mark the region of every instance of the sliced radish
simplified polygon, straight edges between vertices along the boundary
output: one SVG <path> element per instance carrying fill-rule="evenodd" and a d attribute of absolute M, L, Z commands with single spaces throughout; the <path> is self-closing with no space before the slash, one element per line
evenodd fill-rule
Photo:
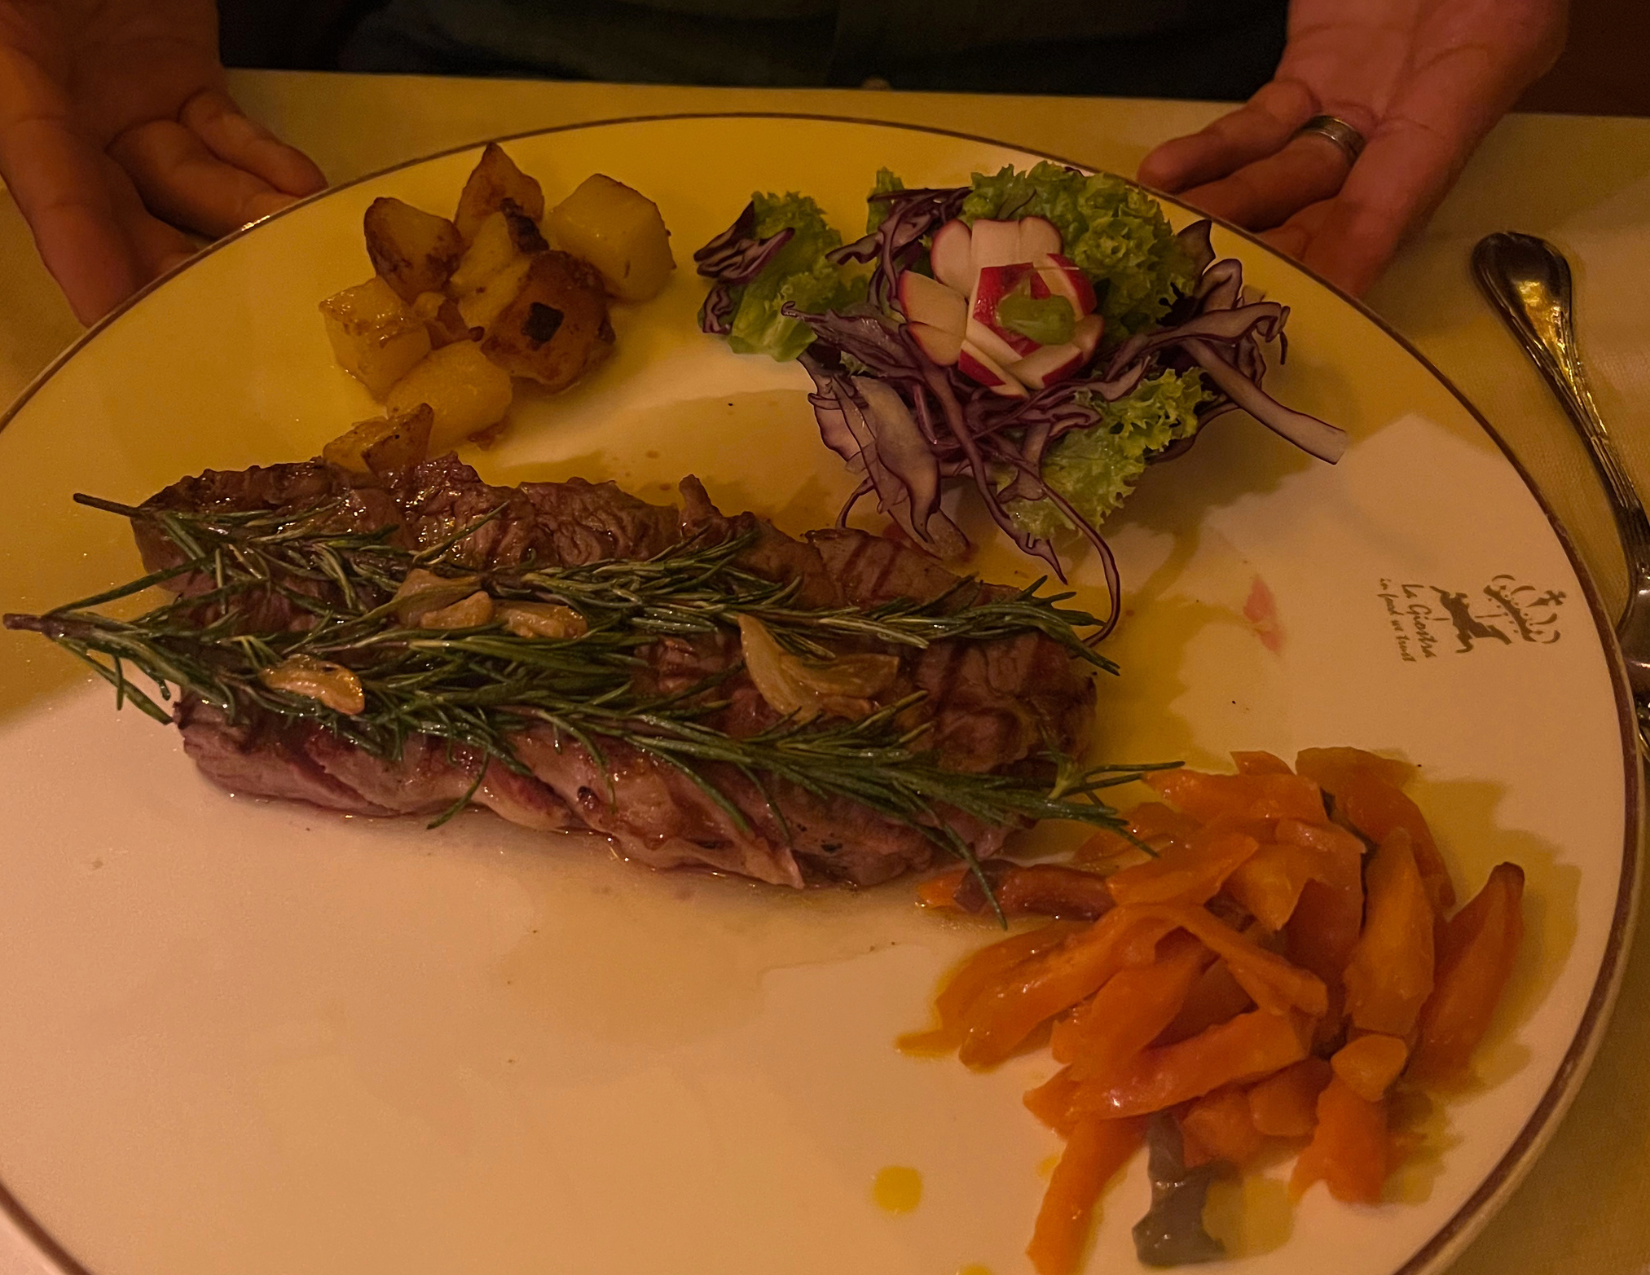
<path fill-rule="evenodd" d="M 1085 359 L 1093 355 L 1099 344 L 1104 331 L 1104 321 L 1101 315 L 1091 314 L 1078 320 L 1075 326 L 1072 341 L 1082 352 Z"/>
<path fill-rule="evenodd" d="M 1022 358 L 1039 348 L 1035 342 L 1026 342 L 1027 348 L 1023 349 L 1011 344 L 990 327 L 971 316 L 968 321 L 965 333 L 965 341 L 977 347 L 997 362 L 1005 366 Z"/>
<path fill-rule="evenodd" d="M 1009 361 L 1028 355 L 1037 348 L 1038 343 L 1023 335 L 1004 328 L 998 320 L 997 313 L 1000 302 L 1035 273 L 1028 263 L 981 268 L 968 307 L 969 339 L 981 343 L 973 330 L 976 325 L 988 329 L 1003 346 L 1012 351 Z M 983 345 L 990 352 L 993 346 Z"/>
<path fill-rule="evenodd" d="M 1022 261 L 1035 261 L 1042 255 L 1060 253 L 1063 247 L 1063 239 L 1057 227 L 1045 218 L 1031 216 L 1018 220 L 1020 247 L 1019 253 L 1015 259 Z"/>
<path fill-rule="evenodd" d="M 924 324 L 954 333 L 960 338 L 964 331 L 968 313 L 968 301 L 965 294 L 933 279 L 907 269 L 898 277 L 898 300 L 901 309 L 909 322 Z"/>
<path fill-rule="evenodd" d="M 961 332 L 952 332 L 920 322 L 908 323 L 907 329 L 923 353 L 936 365 L 949 366 L 958 363 L 964 339 Z"/>
<path fill-rule="evenodd" d="M 1026 389 L 1003 369 L 1001 365 L 971 341 L 967 339 L 962 343 L 958 365 L 961 371 L 975 381 L 1006 397 L 1027 397 Z"/>
<path fill-rule="evenodd" d="M 1007 366 L 1008 373 L 1031 389 L 1039 390 L 1070 377 L 1083 365 L 1086 355 L 1076 343 L 1065 343 L 1058 345 L 1044 346 L 1026 357 Z"/>
<path fill-rule="evenodd" d="M 1021 254 L 1019 221 L 982 220 L 974 221 L 972 228 L 972 269 L 976 273 L 988 268 L 1024 262 L 1029 260 Z"/>
<path fill-rule="evenodd" d="M 1096 297 L 1091 283 L 1083 271 L 1057 252 L 1031 257 L 1032 262 L 1037 267 L 1038 278 L 1049 290 L 1051 294 L 1065 297 L 1080 317 L 1089 314 L 1096 309 Z"/>
<path fill-rule="evenodd" d="M 968 224 L 954 218 L 940 227 L 935 233 L 930 246 L 930 261 L 935 279 L 965 296 L 972 290 L 975 274 L 972 259 L 972 236 Z"/>
<path fill-rule="evenodd" d="M 1076 323 L 1072 342 L 1042 347 L 1018 361 L 1008 364 L 1005 369 L 1010 375 L 1031 389 L 1038 390 L 1067 379 L 1082 369 L 1093 357 L 1103 331 L 1103 321 L 1099 315 L 1088 315 Z"/>

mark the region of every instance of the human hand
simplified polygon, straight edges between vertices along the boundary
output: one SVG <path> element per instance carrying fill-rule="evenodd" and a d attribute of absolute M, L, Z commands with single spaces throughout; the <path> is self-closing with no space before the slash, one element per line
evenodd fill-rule
<path fill-rule="evenodd" d="M 1447 192 L 1477 145 L 1528 84 L 1552 65 L 1563 45 L 1568 0 L 1292 0 L 1286 49 L 1274 78 L 1245 105 L 1191 136 L 1171 140 L 1150 153 L 1139 167 L 1140 180 L 1243 227 L 1266 232 L 1263 237 L 1347 291 L 1359 296 L 1375 281 L 1406 235 L 1423 223 Z M 1320 136 L 1295 134 L 1318 113 L 1338 116 L 1362 132 L 1368 144 L 1354 164 L 1335 143 Z"/>
<path fill-rule="evenodd" d="M 217 21 L 214 0 L 0 0 L 0 173 L 32 230 L 39 252 L 81 321 L 90 323 L 195 250 L 184 229 L 217 237 L 325 186 L 325 178 L 309 159 L 242 115 L 227 93 L 217 49 Z"/>

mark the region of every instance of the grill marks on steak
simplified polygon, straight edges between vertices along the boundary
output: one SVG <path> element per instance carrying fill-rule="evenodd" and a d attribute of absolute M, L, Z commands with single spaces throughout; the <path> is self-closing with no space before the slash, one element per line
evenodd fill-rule
<path fill-rule="evenodd" d="M 892 541 L 845 529 L 816 532 L 799 542 L 750 514 L 722 516 L 695 478 L 682 481 L 682 509 L 647 504 L 604 482 L 528 483 L 514 489 L 490 486 L 450 455 L 385 479 L 356 475 L 318 462 L 202 475 L 171 486 L 146 503 L 155 508 L 301 511 L 332 503 L 334 530 L 370 531 L 393 525 L 392 543 L 414 550 L 438 543 L 500 507 L 502 512 L 460 542 L 455 555 L 469 568 L 579 565 L 611 558 L 648 558 L 696 534 L 715 540 L 756 533 L 738 564 L 767 579 L 798 582 L 798 600 L 808 607 L 869 606 L 903 596 L 929 601 L 956 587 L 959 579 L 929 558 Z M 471 799 L 513 822 L 539 830 L 591 830 L 607 835 L 621 853 L 656 867 L 698 865 L 793 887 L 820 880 L 872 885 L 947 856 L 924 832 L 848 802 L 820 799 L 790 784 L 770 783 L 767 795 L 732 767 L 708 767 L 704 774 L 741 811 L 749 826 L 741 829 L 692 779 L 615 740 L 601 740 L 605 767 L 578 744 L 537 726 L 512 740 L 526 775 L 492 761 Z M 298 800 L 359 815 L 438 814 L 464 798 L 484 763 L 479 752 L 416 735 L 394 762 L 374 757 L 314 723 L 269 717 L 233 723 L 187 696 L 176 711 L 186 750 L 210 780 L 236 793 Z M 896 694 L 922 688 L 942 765 L 979 773 L 1013 767 L 1049 741 L 1070 752 L 1079 749 L 1093 703 L 1093 684 L 1057 643 L 1034 633 L 994 642 L 936 642 L 922 652 L 904 651 Z M 663 692 L 690 686 L 738 660 L 738 637 L 730 631 L 712 637 L 665 639 L 646 649 L 646 680 Z M 711 724 L 737 737 L 771 726 L 777 717 L 742 671 L 720 688 L 729 705 Z M 1008 831 L 952 814 L 952 824 L 982 859 L 998 852 Z M 175 563 L 175 549 L 139 519 L 138 542 L 151 571 Z M 960 592 L 957 605 L 1014 591 L 982 586 Z"/>

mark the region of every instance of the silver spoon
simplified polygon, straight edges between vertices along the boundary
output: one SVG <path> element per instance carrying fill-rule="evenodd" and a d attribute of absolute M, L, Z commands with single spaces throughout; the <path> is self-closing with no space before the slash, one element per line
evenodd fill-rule
<path fill-rule="evenodd" d="M 1641 738 L 1650 749 L 1650 521 L 1590 392 L 1574 332 L 1572 279 L 1568 263 L 1558 249 L 1538 237 L 1512 232 L 1496 232 L 1480 240 L 1471 254 L 1475 277 L 1557 397 L 1586 443 L 1604 487 L 1617 525 L 1629 575 L 1628 601 L 1616 627 L 1637 711 Z"/>

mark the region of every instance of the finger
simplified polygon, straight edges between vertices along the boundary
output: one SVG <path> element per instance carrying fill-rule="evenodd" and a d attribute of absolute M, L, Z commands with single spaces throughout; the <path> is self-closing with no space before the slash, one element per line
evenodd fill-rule
<path fill-rule="evenodd" d="M 1262 158 L 1217 181 L 1182 192 L 1180 197 L 1197 208 L 1246 228 L 1262 230 L 1277 226 L 1302 208 L 1333 196 L 1342 186 L 1351 168 L 1346 152 L 1322 136 L 1304 135 L 1295 138 L 1276 154 Z"/>
<path fill-rule="evenodd" d="M 191 131 L 173 120 L 158 120 L 129 129 L 109 146 L 109 153 L 130 176 L 145 205 L 168 221 L 217 238 L 294 202 L 294 196 L 271 186 L 260 177 L 221 160 Z"/>
<path fill-rule="evenodd" d="M 1332 201 L 1326 200 L 1302 209 L 1281 225 L 1261 233 L 1260 238 L 1270 246 L 1287 256 L 1298 259 L 1302 257 L 1313 239 L 1322 227 Z"/>
<path fill-rule="evenodd" d="M 113 208 L 136 264 L 140 285 L 156 278 L 195 255 L 195 245 L 184 233 L 153 216 L 146 207 L 128 175 L 113 159 L 105 155 L 100 157 Z"/>
<path fill-rule="evenodd" d="M 1214 121 L 1200 132 L 1166 142 L 1146 156 L 1137 172 L 1141 183 L 1173 193 L 1213 181 L 1280 149 L 1308 119 L 1320 111 L 1316 95 L 1296 80 L 1275 80 L 1262 87 L 1243 107 Z"/>
<path fill-rule="evenodd" d="M 256 176 L 275 189 L 296 196 L 306 196 L 324 188 L 327 180 L 316 165 L 300 151 L 284 143 L 259 124 L 244 115 L 228 95 L 214 88 L 200 91 L 186 103 L 179 115 L 179 122 L 198 137 L 219 160 Z"/>
<path fill-rule="evenodd" d="M 1371 286 L 1406 235 L 1428 215 L 1452 182 L 1460 162 L 1454 146 L 1417 125 L 1403 125 L 1387 131 L 1370 143 L 1339 195 L 1328 206 L 1300 256 L 1303 263 L 1354 295 L 1361 295 Z"/>
<path fill-rule="evenodd" d="M 140 272 L 101 179 L 99 154 L 61 121 L 38 119 L 16 122 L 0 130 L 0 171 L 32 232 L 43 263 L 58 282 L 79 321 L 92 324 L 138 288 Z"/>

